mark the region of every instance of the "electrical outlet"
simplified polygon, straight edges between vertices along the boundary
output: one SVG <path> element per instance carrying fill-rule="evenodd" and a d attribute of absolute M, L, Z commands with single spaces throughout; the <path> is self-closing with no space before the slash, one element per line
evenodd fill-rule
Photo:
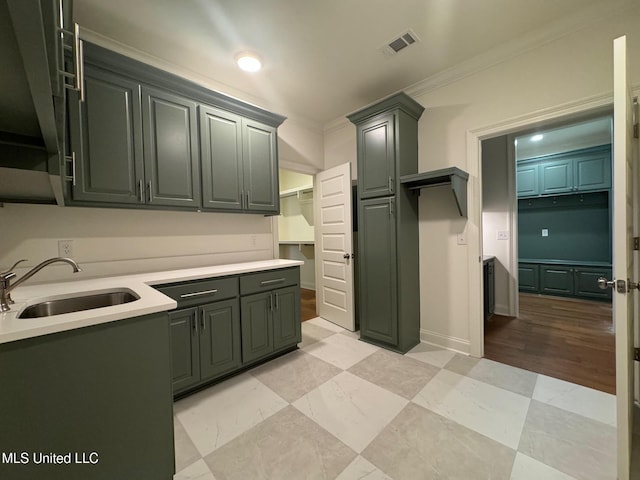
<path fill-rule="evenodd" d="M 462 232 L 464 233 L 459 233 L 457 236 L 457 244 L 460 245 L 467 245 L 467 239 L 466 232 Z"/>
<path fill-rule="evenodd" d="M 509 238 L 509 232 L 507 231 L 498 231 L 497 234 L 497 240 L 508 240 Z"/>
<path fill-rule="evenodd" d="M 58 252 L 59 256 L 64 257 L 73 257 L 74 253 L 74 244 L 73 240 L 58 240 Z"/>

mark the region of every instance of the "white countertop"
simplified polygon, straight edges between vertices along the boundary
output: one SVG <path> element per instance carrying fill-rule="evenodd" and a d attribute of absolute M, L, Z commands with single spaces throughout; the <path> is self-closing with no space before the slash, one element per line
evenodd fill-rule
<path fill-rule="evenodd" d="M 302 261 L 276 259 L 269 260 L 168 271 L 90 279 L 79 281 L 21 286 L 10 292 L 15 303 L 11 307 L 11 311 L 0 313 L 0 343 L 4 343 L 129 318 L 175 309 L 177 305 L 174 300 L 156 290 L 151 286 L 178 282 L 284 268 L 303 265 Z M 28 306 L 45 301 L 76 294 L 83 295 L 112 291 L 116 289 L 129 289 L 139 296 L 138 300 L 125 304 L 39 318 L 17 318 L 18 314 Z"/>

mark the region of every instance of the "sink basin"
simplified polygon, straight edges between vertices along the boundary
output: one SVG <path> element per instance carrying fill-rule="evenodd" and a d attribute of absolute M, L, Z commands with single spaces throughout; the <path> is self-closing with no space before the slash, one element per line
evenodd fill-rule
<path fill-rule="evenodd" d="M 24 309 L 18 316 L 18 318 L 38 318 L 75 312 L 129 303 L 139 299 L 139 296 L 132 291 L 123 289 L 114 291 L 81 295 L 54 299 L 32 305 Z"/>

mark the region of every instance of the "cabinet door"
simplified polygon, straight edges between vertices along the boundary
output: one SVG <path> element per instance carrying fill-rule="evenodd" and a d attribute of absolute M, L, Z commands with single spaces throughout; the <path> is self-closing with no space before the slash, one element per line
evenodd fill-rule
<path fill-rule="evenodd" d="M 539 265 L 533 264 L 519 263 L 518 271 L 519 291 L 526 292 L 537 293 L 539 290 Z"/>
<path fill-rule="evenodd" d="M 242 119 L 243 169 L 245 202 L 244 209 L 248 211 L 277 214 L 279 210 L 279 187 L 277 157 L 277 137 L 275 128 L 250 120 Z"/>
<path fill-rule="evenodd" d="M 172 355 L 172 381 L 174 393 L 185 389 L 199 382 L 200 380 L 200 364 L 199 339 L 197 321 L 197 308 L 189 308 L 168 313 L 170 327 L 170 331 Z"/>
<path fill-rule="evenodd" d="M 611 188 L 611 158 L 608 152 L 607 153 L 591 155 L 581 158 L 575 160 L 575 183 L 577 191 L 603 190 Z"/>
<path fill-rule="evenodd" d="M 517 185 L 517 197 L 523 197 L 536 196 L 540 193 L 539 180 L 539 167 L 537 163 L 532 164 L 518 165 L 517 168 L 517 177 L 516 181 Z"/>
<path fill-rule="evenodd" d="M 611 268 L 578 267 L 574 269 L 574 277 L 575 295 L 581 297 L 589 298 L 610 299 L 612 298 L 612 289 L 607 288 L 606 290 L 600 289 L 597 282 L 599 277 L 611 278 Z"/>
<path fill-rule="evenodd" d="M 540 193 L 545 194 L 553 194 L 570 192 L 574 189 L 573 162 L 571 159 L 563 159 L 554 161 L 542 162 L 540 165 L 541 186 Z"/>
<path fill-rule="evenodd" d="M 274 349 L 278 350 L 285 347 L 294 346 L 301 341 L 300 295 L 300 290 L 299 286 L 291 287 L 274 290 L 273 295 L 274 308 L 273 327 Z"/>
<path fill-rule="evenodd" d="M 142 86 L 142 100 L 144 107 L 143 117 L 145 170 L 147 203 L 154 205 L 173 206 L 200 207 L 200 187 L 199 158 L 197 140 L 197 122 L 195 102 L 172 94 Z"/>
<path fill-rule="evenodd" d="M 358 158 L 357 162 L 358 170 L 358 194 L 361 199 L 393 195 L 395 180 L 395 117 L 392 113 L 358 126 L 357 146 Z"/>
<path fill-rule="evenodd" d="M 200 144 L 202 168 L 202 180 L 203 208 L 238 210 L 243 207 L 244 188 L 243 183 L 242 142 L 241 117 L 225 111 L 205 106 L 200 106 Z"/>
<path fill-rule="evenodd" d="M 389 197 L 362 201 L 359 210 L 359 249 L 358 256 L 359 274 L 359 316 L 362 337 L 385 342 L 396 346 L 398 339 L 397 298 L 396 226 L 394 212 L 395 200 Z"/>
<path fill-rule="evenodd" d="M 137 83 L 86 65 L 84 81 L 85 101 L 79 103 L 76 92 L 72 92 L 69 97 L 69 124 L 71 148 L 75 155 L 75 179 L 71 194 L 73 200 L 131 204 L 143 203 L 141 196 L 141 183 L 143 179 L 143 157 L 141 112 L 139 87 Z"/>
<path fill-rule="evenodd" d="M 237 299 L 217 302 L 203 306 L 199 308 L 200 334 L 200 357 L 201 379 L 206 380 L 211 379 L 233 370 L 241 365 L 241 336 L 240 327 L 239 304 Z"/>
<path fill-rule="evenodd" d="M 574 279 L 573 274 L 573 268 L 562 266 L 556 266 L 540 265 L 540 292 L 555 295 L 572 295 L 574 288 L 573 283 Z"/>
<path fill-rule="evenodd" d="M 262 293 L 241 297 L 241 319 L 242 341 L 242 357 L 243 363 L 247 363 L 256 360 L 273 352 L 273 325 L 272 312 L 273 304 L 271 291 Z"/>

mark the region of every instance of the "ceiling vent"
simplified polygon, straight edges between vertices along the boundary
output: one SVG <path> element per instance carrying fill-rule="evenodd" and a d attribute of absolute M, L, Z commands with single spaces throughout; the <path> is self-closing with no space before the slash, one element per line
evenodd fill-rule
<path fill-rule="evenodd" d="M 420 40 L 417 36 L 413 31 L 409 29 L 390 41 L 385 44 L 381 49 L 386 55 L 394 55 L 409 46 L 420 41 Z"/>

